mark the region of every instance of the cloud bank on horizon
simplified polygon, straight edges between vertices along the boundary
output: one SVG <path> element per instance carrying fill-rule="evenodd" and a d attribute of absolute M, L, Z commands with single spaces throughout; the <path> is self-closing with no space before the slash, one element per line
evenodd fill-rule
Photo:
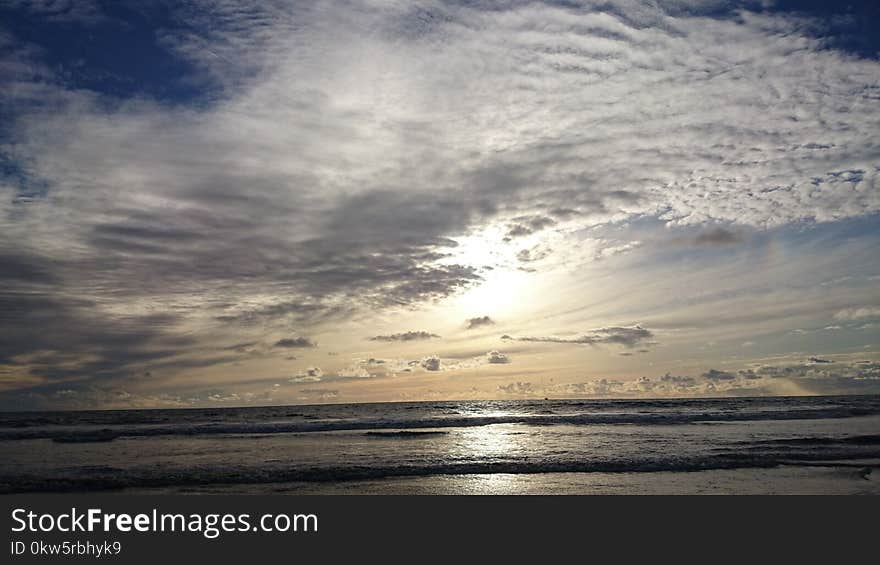
<path fill-rule="evenodd" d="M 371 400 L 462 396 L 657 394 L 726 391 L 712 369 L 745 381 L 746 366 L 790 366 L 794 359 L 831 357 L 847 363 L 874 362 L 879 340 L 880 38 L 868 23 L 879 9 L 869 1 L 838 8 L 794 1 L 412 2 L 170 2 L 147 7 L 138 2 L 0 0 L 0 408 L 84 406 Z M 838 377 L 810 369 L 826 385 L 785 390 L 833 392 L 880 391 L 876 370 Z M 701 387 L 642 386 L 639 378 L 692 374 Z M 308 385 L 333 380 L 332 390 Z"/>

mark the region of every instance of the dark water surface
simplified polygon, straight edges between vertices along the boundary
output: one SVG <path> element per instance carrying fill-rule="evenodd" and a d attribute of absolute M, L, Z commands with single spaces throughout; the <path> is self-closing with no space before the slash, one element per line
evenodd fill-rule
<path fill-rule="evenodd" d="M 112 489 L 200 492 L 380 492 L 384 493 L 701 492 L 815 492 L 875 493 L 880 482 L 880 396 L 810 397 L 662 400 L 465 401 L 235 408 L 22 413 L 0 413 L 0 492 L 101 490 Z"/>

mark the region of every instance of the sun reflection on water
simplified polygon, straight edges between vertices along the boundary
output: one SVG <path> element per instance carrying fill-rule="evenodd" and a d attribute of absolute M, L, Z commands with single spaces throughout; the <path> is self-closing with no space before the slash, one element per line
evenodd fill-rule
<path fill-rule="evenodd" d="M 516 450 L 516 443 L 510 433 L 508 425 L 488 425 L 466 429 L 461 435 L 461 439 L 467 449 L 476 457 L 483 459 L 493 459 L 505 456 Z"/>
<path fill-rule="evenodd" d="M 459 436 L 459 448 L 465 458 L 487 462 L 502 462 L 515 460 L 524 450 L 524 443 L 528 441 L 528 435 L 517 429 L 521 426 L 507 424 L 493 424 L 495 425 L 478 426 L 462 430 Z M 517 475 L 501 473 L 491 473 L 491 474 L 473 475 L 472 480 L 468 481 L 467 489 L 474 494 L 502 494 L 516 491 Z"/>

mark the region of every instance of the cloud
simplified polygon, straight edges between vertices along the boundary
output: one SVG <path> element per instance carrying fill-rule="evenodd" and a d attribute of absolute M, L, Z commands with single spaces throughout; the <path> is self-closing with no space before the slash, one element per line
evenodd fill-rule
<path fill-rule="evenodd" d="M 539 245 L 529 249 L 523 249 L 516 253 L 517 260 L 521 262 L 535 262 L 546 258 L 552 253 L 552 249 L 545 247 Z"/>
<path fill-rule="evenodd" d="M 726 371 L 711 369 L 698 376 L 681 376 L 668 373 L 658 378 L 643 377 L 633 380 L 617 380 L 604 378 L 581 382 L 555 384 L 532 393 L 582 397 L 669 397 L 684 396 L 688 397 L 715 396 L 756 396 L 796 394 L 874 394 L 880 391 L 880 363 L 866 361 L 835 365 L 834 370 L 820 364 L 764 366 L 737 371 Z"/>
<path fill-rule="evenodd" d="M 729 372 L 710 369 L 710 370 L 702 374 L 701 377 L 708 380 L 713 381 L 727 381 L 736 379 L 736 375 Z"/>
<path fill-rule="evenodd" d="M 87 409 L 99 406 L 109 409 L 138 409 L 162 407 L 173 408 L 202 407 L 216 405 L 241 405 L 254 404 L 263 405 L 274 402 L 272 395 L 277 386 L 272 386 L 273 390 L 253 391 L 233 391 L 215 388 L 195 390 L 185 393 L 148 393 L 138 392 L 110 382 L 96 383 L 71 382 L 67 384 L 52 387 L 44 386 L 21 391 L 8 391 L 0 394 L 0 404 L 4 409 L 15 410 Z"/>
<path fill-rule="evenodd" d="M 363 362 L 339 370 L 329 375 L 320 368 L 316 367 L 312 367 L 307 369 L 303 372 L 289 379 L 289 382 L 294 384 L 322 382 L 326 383 L 350 380 L 375 378 L 376 376 L 368 371 L 365 366 L 373 366 L 373 363 Z"/>
<path fill-rule="evenodd" d="M 840 320 L 857 320 L 867 318 L 880 318 L 880 307 L 876 307 L 864 306 L 866 307 L 850 308 L 842 310 L 836 313 L 834 317 Z"/>
<path fill-rule="evenodd" d="M 375 341 L 390 342 L 401 341 L 405 342 L 440 338 L 440 336 L 426 331 L 407 331 L 407 332 L 388 335 L 380 335 L 369 338 L 370 341 Z"/>
<path fill-rule="evenodd" d="M 510 358 L 506 355 L 496 350 L 492 350 L 486 354 L 487 362 L 490 364 L 505 364 L 510 363 Z"/>
<path fill-rule="evenodd" d="M 317 347 L 317 343 L 306 337 L 296 337 L 294 338 L 283 338 L 274 343 L 273 347 L 288 348 L 310 348 Z"/>
<path fill-rule="evenodd" d="M 557 224 L 554 219 L 538 215 L 533 216 L 519 217 L 514 219 L 514 223 L 510 225 L 504 240 L 509 241 L 514 238 L 527 236 Z"/>
<path fill-rule="evenodd" d="M 430 356 L 421 360 L 420 365 L 427 371 L 439 371 L 441 368 L 441 359 L 437 356 Z"/>
<path fill-rule="evenodd" d="M 50 22 L 65 24 L 94 25 L 106 21 L 107 17 L 102 11 L 99 3 L 95 0 L 5 0 L 2 7 L 22 10 L 30 15 L 38 17 Z"/>
<path fill-rule="evenodd" d="M 762 379 L 761 375 L 759 375 L 752 369 L 743 370 L 739 371 L 738 375 L 742 378 L 748 380 L 753 380 Z"/>
<path fill-rule="evenodd" d="M 365 366 L 356 365 L 337 371 L 335 378 L 338 379 L 365 379 L 374 378 L 375 376 L 366 370 Z"/>
<path fill-rule="evenodd" d="M 507 395 L 526 396 L 535 394 L 535 391 L 531 382 L 513 382 L 498 386 L 498 391 Z"/>
<path fill-rule="evenodd" d="M 27 377 L 28 382 L 37 380 L 50 386 L 54 383 L 83 376 L 97 382 L 116 380 L 120 382 L 141 377 L 144 371 L 194 368 L 238 360 L 239 354 L 232 352 L 217 353 L 198 346 L 193 336 L 180 329 L 181 317 L 170 312 L 150 313 L 134 309 L 120 311 L 88 298 L 74 298 L 54 292 L 55 284 L 51 277 L 45 280 L 37 276 L 24 287 L 4 286 L 0 291 L 0 366 Z"/>
<path fill-rule="evenodd" d="M 295 383 L 310 383 L 323 381 L 324 375 L 323 371 L 317 367 L 310 367 L 303 372 L 292 377 L 288 382 Z"/>
<path fill-rule="evenodd" d="M 311 397 L 316 397 L 322 400 L 331 400 L 339 397 L 339 389 L 315 388 L 305 388 L 299 390 L 300 393 Z"/>
<path fill-rule="evenodd" d="M 218 348 L 224 351 L 234 351 L 238 353 L 245 354 L 253 354 L 258 352 L 260 348 L 258 342 L 254 341 L 238 343 L 231 345 Z"/>
<path fill-rule="evenodd" d="M 699 234 L 693 238 L 693 242 L 698 245 L 717 246 L 721 246 L 737 244 L 743 242 L 743 237 L 741 233 L 720 227 L 718 227 Z"/>
<path fill-rule="evenodd" d="M 609 245 L 607 241 L 601 241 L 602 245 L 595 253 L 592 258 L 596 261 L 622 254 L 636 249 L 642 245 L 642 241 L 635 241 L 619 244 Z"/>
<path fill-rule="evenodd" d="M 596 329 L 578 337 L 568 338 L 551 336 L 547 337 L 515 337 L 505 334 L 501 339 L 529 342 L 536 342 L 592 345 L 607 344 L 615 344 L 630 348 L 645 344 L 651 344 L 654 334 L 649 330 L 638 325 L 630 327 L 615 326 Z"/>
<path fill-rule="evenodd" d="M 231 2 L 196 2 L 143 10 L 113 30 L 134 26 L 180 66 L 201 95 L 167 100 L 152 94 L 135 71 L 118 79 L 133 86 L 122 95 L 102 81 L 72 82 L 67 66 L 54 61 L 66 45 L 25 40 L 10 23 L 1 24 L 0 94 L 4 136 L 0 174 L 0 273 L 7 273 L 1 297 L 11 305 L 0 321 L 0 364 L 25 379 L 124 379 L 156 364 L 168 370 L 179 360 L 206 366 L 237 360 L 234 355 L 207 356 L 204 351 L 231 330 L 248 340 L 303 327 L 432 303 L 481 284 L 481 265 L 450 259 L 457 238 L 494 224 L 510 239 L 559 235 L 555 253 L 576 245 L 584 230 L 611 230 L 629 220 L 652 219 L 670 227 L 756 229 L 866 217 L 879 211 L 877 144 L 866 143 L 880 130 L 876 60 L 837 48 L 806 13 L 797 15 L 716 3 L 656 3 L 636 8 L 621 0 L 573 7 L 546 3 L 352 3 L 337 11 L 299 3 L 264 3 L 245 11 Z M 46 1 L 8 4 L 50 20 L 100 20 L 98 3 Z M 602 258 L 631 249 L 635 242 L 613 241 L 594 257 Z M 24 354 L 47 362 L 16 365 Z M 709 230 L 707 244 L 725 239 Z M 45 361 L 60 351 L 68 360 Z M 604 343 L 589 333 L 583 343 Z"/>
<path fill-rule="evenodd" d="M 466 328 L 468 330 L 486 326 L 494 325 L 496 322 L 487 315 L 484 316 L 471 318 L 466 321 Z"/>

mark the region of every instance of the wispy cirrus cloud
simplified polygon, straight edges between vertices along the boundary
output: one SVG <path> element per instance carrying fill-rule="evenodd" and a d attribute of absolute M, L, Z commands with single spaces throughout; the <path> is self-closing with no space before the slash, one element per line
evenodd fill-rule
<path fill-rule="evenodd" d="M 426 331 L 407 331 L 407 332 L 385 335 L 379 335 L 368 338 L 372 341 L 389 342 L 403 342 L 427 340 L 431 339 L 440 338 L 440 336 Z"/>
<path fill-rule="evenodd" d="M 835 314 L 834 318 L 841 320 L 858 320 L 868 318 L 880 318 L 880 307 L 866 306 L 864 307 L 843 309 Z"/>
<path fill-rule="evenodd" d="M 564 337 L 552 336 L 536 337 L 532 336 L 522 337 L 516 337 L 505 335 L 500 339 L 529 342 L 588 345 L 611 344 L 621 345 L 630 348 L 640 345 L 649 345 L 655 335 L 649 330 L 638 325 L 630 327 L 618 326 L 599 328 L 575 337 Z"/>

